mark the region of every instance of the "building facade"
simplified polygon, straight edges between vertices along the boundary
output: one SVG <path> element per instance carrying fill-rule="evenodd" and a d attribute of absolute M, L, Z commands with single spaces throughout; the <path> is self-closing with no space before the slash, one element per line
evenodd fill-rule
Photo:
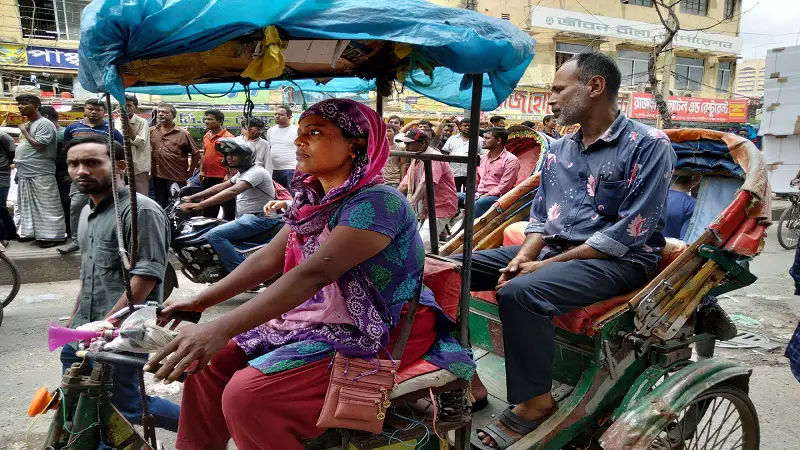
<path fill-rule="evenodd" d="M 0 94 L 8 96 L 13 87 L 20 85 L 32 85 L 41 89 L 43 97 L 72 99 L 80 89 L 77 83 L 77 75 L 79 64 L 77 51 L 80 34 L 80 17 L 83 9 L 91 0 L 0 0 Z"/>
<path fill-rule="evenodd" d="M 749 97 L 760 98 L 764 93 L 765 71 L 766 59 L 749 59 L 743 60 L 738 63 L 736 90 L 737 95 Z"/>

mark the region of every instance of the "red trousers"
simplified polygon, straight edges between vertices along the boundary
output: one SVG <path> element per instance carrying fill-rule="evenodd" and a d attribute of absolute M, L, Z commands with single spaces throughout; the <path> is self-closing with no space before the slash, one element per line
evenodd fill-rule
<path fill-rule="evenodd" d="M 267 375 L 247 365 L 248 357 L 232 340 L 226 347 L 215 355 L 208 366 L 199 373 L 188 377 L 185 383 L 176 445 L 179 450 L 224 450 L 232 437 L 239 450 L 303 450 L 301 439 L 318 437 L 325 430 L 316 427 L 326 393 L 330 374 L 328 358 L 294 369 Z M 436 315 L 433 309 L 420 305 L 401 362 L 401 368 L 421 358 L 433 344 L 436 338 L 435 325 Z M 391 350 L 401 327 L 399 325 L 392 334 L 389 349 Z"/>

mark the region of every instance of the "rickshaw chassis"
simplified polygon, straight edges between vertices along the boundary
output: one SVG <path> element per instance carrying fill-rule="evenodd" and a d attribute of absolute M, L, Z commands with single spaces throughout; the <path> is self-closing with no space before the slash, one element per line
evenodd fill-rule
<path fill-rule="evenodd" d="M 714 339 L 713 335 L 705 333 L 694 334 L 694 324 L 687 325 L 675 339 L 660 341 L 654 338 L 644 339 L 634 334 L 633 313 L 629 311 L 609 321 L 593 336 L 576 334 L 557 327 L 556 331 L 553 370 L 554 385 L 561 384 L 552 392 L 559 404 L 559 410 L 538 428 L 509 448 L 514 450 L 529 449 L 546 450 L 566 448 L 577 440 L 585 441 L 580 448 L 584 448 L 587 440 L 594 441 L 602 435 L 611 423 L 627 411 L 640 411 L 635 429 L 631 430 L 624 441 L 615 436 L 604 442 L 604 448 L 618 450 L 629 448 L 632 436 L 654 432 L 654 428 L 683 405 L 679 403 L 656 405 L 651 394 L 662 394 L 657 398 L 674 398 L 668 394 L 677 389 L 701 392 L 718 384 L 727 383 L 747 393 L 751 370 L 731 361 L 709 358 L 693 363 L 691 343 Z M 498 306 L 473 297 L 470 306 L 471 342 L 473 346 L 503 356 L 502 326 L 500 322 Z"/>

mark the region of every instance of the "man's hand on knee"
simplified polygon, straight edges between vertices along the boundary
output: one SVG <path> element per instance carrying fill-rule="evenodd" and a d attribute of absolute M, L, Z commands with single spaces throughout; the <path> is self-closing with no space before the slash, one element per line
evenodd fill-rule
<path fill-rule="evenodd" d="M 498 290 L 509 281 L 515 277 L 520 273 L 520 268 L 522 264 L 526 264 L 532 261 L 532 259 L 524 255 L 518 255 L 514 258 L 513 258 L 505 268 L 498 270 L 501 274 L 498 281 L 498 285 L 496 286 L 496 290 Z"/>

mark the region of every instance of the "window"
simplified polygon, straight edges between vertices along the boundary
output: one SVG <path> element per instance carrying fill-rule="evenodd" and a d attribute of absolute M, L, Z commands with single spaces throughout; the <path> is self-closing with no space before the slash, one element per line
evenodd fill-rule
<path fill-rule="evenodd" d="M 717 76 L 716 92 L 728 92 L 730 85 L 730 81 L 732 65 L 732 62 L 729 61 L 719 62 Z"/>
<path fill-rule="evenodd" d="M 653 5 L 653 0 L 622 0 L 623 3 L 626 3 L 630 5 L 635 5 L 639 6 L 652 7 Z"/>
<path fill-rule="evenodd" d="M 681 0 L 680 5 L 680 11 L 683 13 L 706 16 L 708 11 L 708 0 Z"/>
<path fill-rule="evenodd" d="M 674 80 L 675 89 L 680 90 L 701 90 L 704 73 L 704 59 L 681 57 L 676 57 L 676 68 Z"/>
<path fill-rule="evenodd" d="M 574 44 L 560 43 L 556 43 L 556 70 L 573 57 L 579 53 L 592 51 L 593 49 L 590 45 Z"/>
<path fill-rule="evenodd" d="M 89 4 L 91 0 L 18 0 L 22 32 L 24 38 L 79 40 L 80 36 L 80 18 L 83 8 Z"/>
<path fill-rule="evenodd" d="M 635 51 L 626 51 L 620 50 L 618 53 L 618 64 L 622 75 L 621 82 L 622 86 L 629 86 L 647 82 L 648 76 L 648 68 L 649 54 L 645 52 Z"/>
<path fill-rule="evenodd" d="M 737 0 L 725 0 L 723 13 L 724 15 L 724 19 L 731 19 L 734 17 L 736 8 Z"/>

